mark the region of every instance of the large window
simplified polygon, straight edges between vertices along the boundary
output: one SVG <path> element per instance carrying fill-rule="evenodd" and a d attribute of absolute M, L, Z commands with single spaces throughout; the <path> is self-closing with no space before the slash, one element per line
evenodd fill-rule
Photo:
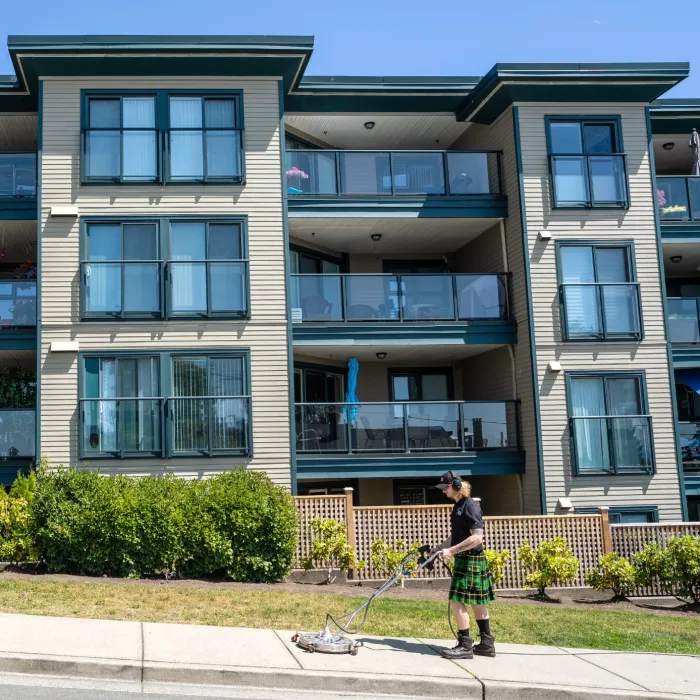
<path fill-rule="evenodd" d="M 609 506 L 609 520 L 611 524 L 627 524 L 650 523 L 658 522 L 658 507 L 654 505 L 650 506 Z M 574 509 L 576 513 L 585 514 L 596 514 L 599 512 L 598 508 L 583 507 Z"/>
<path fill-rule="evenodd" d="M 622 150 L 620 118 L 596 118 L 576 119 L 550 117 L 546 119 L 552 190 L 552 204 L 554 208 L 627 208 L 629 204 L 625 155 Z"/>
<path fill-rule="evenodd" d="M 82 178 L 85 183 L 189 183 L 242 184 L 244 179 L 242 92 L 238 91 L 224 91 L 202 94 L 185 91 L 155 91 L 151 94 L 85 93 L 83 111 L 83 157 Z"/>
<path fill-rule="evenodd" d="M 80 453 L 82 459 L 108 458 L 242 455 L 252 455 L 252 438 L 250 416 L 250 399 L 247 350 L 192 354 L 158 352 L 150 355 L 99 353 L 81 356 Z"/>
<path fill-rule="evenodd" d="M 244 218 L 203 220 L 185 218 L 124 221 L 101 219 L 84 221 L 82 275 L 82 319 L 108 319 L 112 318 L 141 319 L 169 317 L 243 319 L 249 316 L 248 265 Z"/>
<path fill-rule="evenodd" d="M 632 244 L 613 244 L 593 245 L 560 243 L 558 248 L 563 340 L 640 340 L 642 333 L 639 288 L 635 276 Z"/>
<path fill-rule="evenodd" d="M 614 374 L 567 373 L 567 381 L 573 466 L 575 475 L 598 474 L 652 474 L 654 469 L 651 419 L 647 412 L 643 374 L 625 372 Z"/>

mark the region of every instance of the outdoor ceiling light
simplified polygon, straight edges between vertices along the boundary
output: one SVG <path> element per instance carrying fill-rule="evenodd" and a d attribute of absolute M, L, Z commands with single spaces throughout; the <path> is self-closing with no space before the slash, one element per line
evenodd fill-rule
<path fill-rule="evenodd" d="M 382 234 L 380 233 L 374 233 L 370 235 L 372 241 L 377 242 L 378 242 L 381 240 L 382 236 Z"/>
<path fill-rule="evenodd" d="M 385 352 L 377 352 L 376 355 L 377 359 L 382 360 L 386 359 L 387 355 L 387 353 Z"/>
<path fill-rule="evenodd" d="M 682 255 L 674 255 L 676 256 L 672 256 L 669 258 L 672 263 L 679 263 L 682 261 L 683 257 Z"/>
<path fill-rule="evenodd" d="M 675 145 L 675 143 L 673 142 L 667 142 L 662 145 L 663 149 L 669 151 L 673 149 Z"/>
<path fill-rule="evenodd" d="M 375 122 L 373 121 L 368 121 L 364 123 L 364 127 L 368 130 L 370 130 L 374 128 L 375 126 Z"/>

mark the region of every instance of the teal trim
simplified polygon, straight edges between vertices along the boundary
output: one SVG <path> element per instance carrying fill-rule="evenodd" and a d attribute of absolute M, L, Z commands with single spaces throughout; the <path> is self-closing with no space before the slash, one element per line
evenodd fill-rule
<path fill-rule="evenodd" d="M 32 332 L 5 330 L 0 330 L 0 352 L 10 350 L 32 350 L 37 351 L 38 345 L 38 332 Z M 38 296 L 37 298 L 37 306 L 38 304 Z"/>
<path fill-rule="evenodd" d="M 11 460 L 13 461 L 0 463 L 0 486 L 9 486 L 14 482 L 18 474 L 27 475 L 31 468 L 32 462 L 24 460 Z"/>
<path fill-rule="evenodd" d="M 35 346 L 37 358 L 36 381 L 36 419 L 35 458 L 38 463 L 41 458 L 41 411 L 42 345 L 42 225 L 42 217 L 37 215 L 37 285 L 36 308 L 36 342 Z M 41 79 L 38 84 L 38 124 L 37 147 L 37 212 L 41 213 L 42 190 L 41 186 L 43 165 L 42 159 L 43 151 L 43 88 L 44 84 Z"/>
<path fill-rule="evenodd" d="M 609 506 L 609 512 L 610 516 L 628 514 L 641 514 L 647 516 L 649 522 L 655 523 L 659 522 L 658 506 L 654 505 L 649 506 L 643 505 L 638 506 Z M 576 514 L 595 514 L 599 513 L 598 507 L 582 507 L 574 509 Z M 612 517 L 610 522 L 613 522 Z"/>
<path fill-rule="evenodd" d="M 562 340 L 567 343 L 597 343 L 641 342 L 644 338 L 644 328 L 642 307 L 636 268 L 636 258 L 634 241 L 611 241 L 581 240 L 560 240 L 555 241 L 555 251 L 557 282 L 559 293 L 560 321 Z M 635 284 L 637 291 L 637 312 L 639 320 L 639 334 L 624 336 L 602 337 L 582 337 L 568 338 L 568 328 L 565 298 L 563 287 L 561 256 L 561 248 L 571 246 L 596 248 L 625 248 L 627 257 L 628 271 L 631 278 L 630 284 Z M 599 311 L 604 326 L 605 310 L 601 304 Z M 596 266 L 594 257 L 594 267 Z"/>
<path fill-rule="evenodd" d="M 343 455 L 339 456 L 329 455 L 299 456 L 297 460 L 297 479 L 372 478 L 392 478 L 430 476 L 435 477 L 447 470 L 453 470 L 465 477 L 513 474 L 523 474 L 525 470 L 525 459 L 523 451 L 513 450 L 489 450 L 482 452 L 468 452 L 457 455 L 448 453 L 416 454 L 412 455 L 360 454 L 351 456 Z"/>
<path fill-rule="evenodd" d="M 685 504 L 687 509 L 687 497 L 700 497 L 700 477 L 696 477 L 688 475 L 686 475 L 684 482 L 686 500 Z"/>
<path fill-rule="evenodd" d="M 438 345 L 513 344 L 517 343 L 517 323 L 511 319 L 500 321 L 471 321 L 446 323 L 436 322 L 352 322 L 333 324 L 318 322 L 293 323 L 294 346 L 323 345 L 327 341 L 365 345 L 388 343 L 399 344 L 412 343 Z"/>
<path fill-rule="evenodd" d="M 27 201 L 8 201 L 0 199 L 0 220 L 36 220 L 38 217 L 38 208 L 36 199 L 27 199 Z"/>
<path fill-rule="evenodd" d="M 94 398 L 84 396 L 86 383 L 85 376 L 85 359 L 106 357 L 121 359 L 150 357 L 158 359 L 160 378 L 160 391 L 159 396 L 163 398 L 163 413 L 161 419 L 161 457 L 156 457 L 170 460 L 187 459 L 213 459 L 221 457 L 240 457 L 248 459 L 254 457 L 252 414 L 250 348 L 206 348 L 159 349 L 155 351 L 144 350 L 101 350 L 80 352 L 78 356 L 78 399 Z M 172 430 L 172 418 L 167 407 L 167 398 L 178 398 L 172 396 L 172 357 L 204 356 L 209 357 L 219 356 L 242 357 L 244 369 L 245 394 L 248 398 L 247 449 L 239 450 L 216 450 L 206 454 L 198 452 L 173 454 L 171 446 Z M 79 441 L 78 452 L 80 461 L 125 460 L 154 459 L 153 453 L 143 454 L 130 453 L 119 455 L 106 454 L 102 455 L 89 454 L 85 455 L 83 451 L 83 433 L 84 423 L 81 409 L 78 416 L 79 426 Z"/>
<path fill-rule="evenodd" d="M 660 223 L 660 233 L 662 242 L 671 243 L 686 243 L 693 244 L 700 243 L 700 223 Z M 654 173 L 653 178 L 655 183 L 656 178 Z"/>
<path fill-rule="evenodd" d="M 673 345 L 670 338 L 669 316 L 665 274 L 663 260 L 662 229 L 656 199 L 657 186 L 656 181 L 656 171 L 653 144 L 653 135 L 650 116 L 650 110 L 647 106 L 645 113 L 650 164 L 651 182 L 651 197 L 652 197 L 656 235 L 656 249 L 663 317 L 666 342 L 666 352 L 674 426 L 674 435 L 682 514 L 684 520 L 688 520 L 688 512 L 683 473 L 683 469 L 677 400 L 674 373 L 674 354 Z"/>
<path fill-rule="evenodd" d="M 284 98 L 285 92 L 283 82 L 280 80 L 278 94 L 280 146 L 280 180 L 283 217 L 284 272 L 285 286 L 285 309 L 287 324 L 286 332 L 288 385 L 289 420 L 290 426 L 289 436 L 290 444 L 290 474 L 292 495 L 298 495 L 297 476 L 296 431 L 295 417 L 294 372 L 293 334 L 291 311 L 291 281 L 290 272 L 291 268 L 290 255 L 289 216 L 286 178 L 284 165 L 286 152 L 284 116 L 285 111 Z"/>
<path fill-rule="evenodd" d="M 571 379 L 586 376 L 605 379 L 610 378 L 637 378 L 638 382 L 641 407 L 641 415 L 649 415 L 649 409 L 645 370 L 612 370 L 608 371 L 594 370 L 576 370 L 564 372 L 568 421 L 569 425 L 569 440 L 571 467 L 571 475 L 578 479 L 589 477 L 609 477 L 644 476 L 653 477 L 656 473 L 656 459 L 652 419 L 649 419 L 650 442 L 652 462 L 650 469 L 640 468 L 636 472 L 627 467 L 622 472 L 610 473 L 603 470 L 580 473 L 576 451 L 576 445 L 572 419 L 574 416 L 572 402 Z M 605 416 L 616 417 L 611 413 L 607 413 L 607 407 Z M 607 388 L 604 388 L 605 395 L 607 404 Z"/>
<path fill-rule="evenodd" d="M 546 489 L 544 470 L 542 431 L 539 395 L 539 382 L 537 366 L 536 347 L 534 324 L 534 312 L 532 298 L 532 281 L 530 269 L 529 249 L 524 189 L 524 181 L 519 121 L 519 109 L 516 105 L 512 111 L 514 131 L 514 142 L 518 180 L 518 188 L 520 215 L 522 234 L 523 259 L 525 278 L 525 286 L 527 290 L 527 309 L 528 317 L 527 321 L 532 369 L 533 395 L 533 403 L 535 414 L 536 452 L 540 491 L 540 505 L 542 514 L 547 514 Z"/>
<path fill-rule="evenodd" d="M 694 344 L 688 346 L 672 345 L 672 369 L 687 369 L 700 367 L 700 344 Z M 671 380 L 675 390 L 675 383 L 672 375 Z"/>

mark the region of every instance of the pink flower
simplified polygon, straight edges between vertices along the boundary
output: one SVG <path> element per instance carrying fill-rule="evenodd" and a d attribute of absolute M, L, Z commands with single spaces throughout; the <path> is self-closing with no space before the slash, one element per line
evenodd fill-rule
<path fill-rule="evenodd" d="M 303 171 L 299 169 L 295 166 L 294 166 L 284 174 L 288 177 L 297 177 L 303 179 L 308 179 L 309 176 Z"/>
<path fill-rule="evenodd" d="M 667 202 L 664 191 L 661 189 L 657 189 L 657 203 L 660 207 L 664 206 L 668 203 Z"/>

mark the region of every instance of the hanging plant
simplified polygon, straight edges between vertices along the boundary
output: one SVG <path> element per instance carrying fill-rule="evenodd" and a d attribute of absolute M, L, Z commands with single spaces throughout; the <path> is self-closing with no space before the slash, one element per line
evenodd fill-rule
<path fill-rule="evenodd" d="M 16 279 L 22 279 L 33 280 L 37 279 L 37 268 L 35 263 L 32 259 L 28 259 L 25 263 L 20 264 L 14 271 L 13 274 Z"/>
<path fill-rule="evenodd" d="M 15 367 L 5 368 L 0 372 L 0 408 L 25 409 L 34 409 L 36 405 L 36 375 L 34 371 Z"/>

